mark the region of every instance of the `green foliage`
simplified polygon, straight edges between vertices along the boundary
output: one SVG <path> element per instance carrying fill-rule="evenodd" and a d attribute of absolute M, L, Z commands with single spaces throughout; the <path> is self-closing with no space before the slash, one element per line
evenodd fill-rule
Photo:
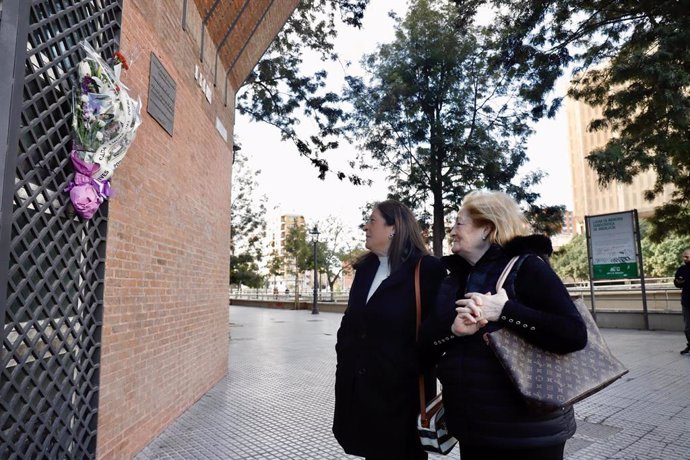
<path fill-rule="evenodd" d="M 307 241 L 306 230 L 304 226 L 294 226 L 290 228 L 285 239 L 284 251 L 286 256 L 287 271 L 295 276 L 295 294 L 299 296 L 299 274 L 305 271 L 313 268 L 313 253 L 311 247 Z"/>
<path fill-rule="evenodd" d="M 246 253 L 242 253 L 232 257 L 230 269 L 230 275 L 231 285 L 239 286 L 243 285 L 255 288 L 260 288 L 263 284 L 263 278 L 259 273 L 259 268 L 253 255 Z"/>
<path fill-rule="evenodd" d="M 339 123 L 344 115 L 339 94 L 326 90 L 327 71 L 323 70 L 306 74 L 302 74 L 301 67 L 306 54 L 316 55 L 323 61 L 335 61 L 339 58 L 332 44 L 337 35 L 336 28 L 339 22 L 358 28 L 369 0 L 301 0 L 293 13 L 266 52 L 264 56 L 243 83 L 237 94 L 236 107 L 238 111 L 255 121 L 268 123 L 280 131 L 282 139 L 294 142 L 300 155 L 307 158 L 319 171 L 319 177 L 323 179 L 330 168 L 322 154 L 339 146 L 338 138 L 341 133 Z M 341 180 L 347 177 L 352 183 L 359 184 L 364 181 L 354 173 L 348 176 L 339 170 L 336 174 Z M 317 130 L 316 134 L 310 133 L 303 127 L 312 124 L 304 121 L 312 121 Z"/>
<path fill-rule="evenodd" d="M 687 227 L 690 222 L 690 207 L 685 203 L 681 203 L 676 200 L 656 209 L 652 227 L 649 236 L 650 240 L 657 242 L 661 240 L 670 232 L 677 232 L 683 234 L 690 234 L 690 228 Z M 686 179 L 689 183 L 690 179 Z"/>
<path fill-rule="evenodd" d="M 687 1 L 585 0 L 575 2 L 552 0 L 454 0 L 462 16 L 459 27 L 466 28 L 479 5 L 493 5 L 497 14 L 490 28 L 503 36 L 498 42 L 501 49 L 495 64 L 522 77 L 521 98 L 533 105 L 533 116 L 554 115 L 561 102 L 560 98 L 549 98 L 555 82 L 567 66 L 572 66 L 575 85 L 568 91 L 571 97 L 603 108 L 603 117 L 592 122 L 590 130 L 612 129 L 616 134 L 605 146 L 592 152 L 588 160 L 604 184 L 617 180 L 628 184 L 640 172 L 651 170 L 656 173 L 656 184 L 644 194 L 650 200 L 663 191 L 664 185 L 671 184 L 676 188 L 672 200 L 655 213 L 651 236 L 658 242 L 673 229 L 682 235 L 690 233 L 690 50 L 690 6 Z"/>
<path fill-rule="evenodd" d="M 554 270 L 564 282 L 575 282 L 589 279 L 588 261 L 586 239 L 584 235 L 575 235 L 571 241 L 555 252 L 550 261 Z"/>
<path fill-rule="evenodd" d="M 690 235 L 681 236 L 675 235 L 671 235 L 659 242 L 654 242 L 648 237 L 643 238 L 641 242 L 642 248 L 644 268 L 646 277 L 668 277 L 673 276 L 677 268 L 683 263 L 681 259 L 682 252 L 686 249 L 690 247 Z"/>
<path fill-rule="evenodd" d="M 258 264 L 263 256 L 261 250 L 261 241 L 265 235 L 266 227 L 266 196 L 256 197 L 257 178 L 261 171 L 251 170 L 246 163 L 246 159 L 238 149 L 235 153 L 235 161 L 233 165 L 233 170 L 231 214 L 231 252 L 230 283 L 236 285 L 242 284 L 254 286 L 248 282 L 254 283 L 261 279 L 259 272 Z"/>
<path fill-rule="evenodd" d="M 562 231 L 564 214 L 566 210 L 564 205 L 552 206 L 546 206 L 540 207 L 531 204 L 526 214 L 530 222 L 535 233 L 539 233 L 551 236 L 558 234 Z"/>
<path fill-rule="evenodd" d="M 381 45 L 375 53 L 364 57 L 362 64 L 369 74 L 366 79 L 348 77 L 349 88 L 346 93 L 354 108 L 348 128 L 359 140 L 364 153 L 360 159 L 363 164 L 371 157 L 389 171 L 392 184 L 390 196 L 406 203 L 422 217 L 431 217 L 434 254 L 441 255 L 445 232 L 444 215 L 456 209 L 462 197 L 471 190 L 481 188 L 505 190 L 521 201 L 532 203 L 538 195 L 527 190 L 541 179 L 541 173 L 533 173 L 515 183 L 518 170 L 526 160 L 525 139 L 531 132 L 528 113 L 515 97 L 517 90 L 508 74 L 498 69 L 487 67 L 491 57 L 490 37 L 471 30 L 460 32 L 454 27 L 459 19 L 457 12 L 448 1 L 415 0 L 411 2 L 407 17 L 397 21 L 395 41 Z M 431 206 L 432 212 L 425 212 Z"/>
<path fill-rule="evenodd" d="M 329 217 L 326 221 L 318 226 L 320 233 L 318 245 L 318 267 L 320 272 L 325 274 L 327 283 L 333 297 L 334 286 L 336 282 L 340 277 L 344 269 L 344 264 L 351 261 L 352 255 L 356 249 L 356 244 L 353 237 L 347 234 L 346 228 L 340 220 L 334 217 Z"/>
<path fill-rule="evenodd" d="M 284 273 L 285 260 L 274 248 L 269 256 L 268 270 L 269 275 L 273 277 L 275 285 L 275 278 Z"/>

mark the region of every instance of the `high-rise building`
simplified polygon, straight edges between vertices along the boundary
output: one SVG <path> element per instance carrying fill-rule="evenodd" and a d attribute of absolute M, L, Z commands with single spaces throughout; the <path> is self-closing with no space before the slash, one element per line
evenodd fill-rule
<path fill-rule="evenodd" d="M 554 250 L 557 250 L 561 247 L 568 243 L 572 238 L 574 234 L 574 230 L 573 211 L 566 210 L 563 217 L 563 225 L 561 230 L 558 234 L 551 236 L 552 245 Z"/>
<path fill-rule="evenodd" d="M 653 188 L 656 177 L 654 171 L 649 170 L 636 175 L 631 184 L 625 184 L 614 180 L 605 187 L 601 187 L 598 182 L 598 175 L 589 165 L 586 158 L 594 149 L 604 146 L 615 134 L 609 129 L 591 132 L 587 128 L 593 120 L 602 117 L 602 108 L 590 106 L 583 102 L 567 98 L 566 102 L 569 142 L 569 150 L 573 184 L 573 219 L 575 233 L 584 234 L 584 216 L 626 211 L 636 208 L 640 217 L 651 216 L 655 208 L 669 201 L 673 188 L 669 186 L 651 202 L 644 199 L 644 191 Z"/>
<path fill-rule="evenodd" d="M 294 290 L 294 281 L 290 273 L 293 269 L 294 265 L 291 258 L 286 256 L 285 250 L 286 240 L 292 227 L 305 227 L 305 219 L 303 215 L 289 214 L 285 214 L 280 216 L 278 229 L 276 226 L 277 218 L 269 222 L 269 228 L 267 238 L 265 241 L 265 252 L 268 257 L 264 267 L 265 275 L 270 271 L 271 258 L 276 254 L 283 258 L 283 266 L 281 274 L 275 273 L 268 277 L 268 284 L 271 289 L 277 290 L 277 292 L 283 293 L 285 289 Z"/>
<path fill-rule="evenodd" d="M 290 230 L 295 227 L 305 227 L 305 219 L 302 215 L 288 214 L 285 215 L 281 215 L 280 220 L 280 243 L 279 250 L 281 254 L 285 252 L 284 251 L 286 239 L 289 234 Z"/>

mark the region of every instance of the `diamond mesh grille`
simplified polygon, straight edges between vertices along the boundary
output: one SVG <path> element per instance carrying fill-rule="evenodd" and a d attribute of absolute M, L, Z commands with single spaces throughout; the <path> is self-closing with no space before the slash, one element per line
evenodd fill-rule
<path fill-rule="evenodd" d="M 6 306 L 2 332 L 0 396 L 0 458 L 95 458 L 98 399 L 98 383 L 107 215 L 107 202 L 89 222 L 74 216 L 64 189 L 73 172 L 68 158 L 71 147 L 71 88 L 76 75 L 75 66 L 83 55 L 78 43 L 86 38 L 107 59 L 116 51 L 120 32 L 122 0 L 57 1 L 35 0 L 31 4 L 13 205 L 9 265 Z"/>

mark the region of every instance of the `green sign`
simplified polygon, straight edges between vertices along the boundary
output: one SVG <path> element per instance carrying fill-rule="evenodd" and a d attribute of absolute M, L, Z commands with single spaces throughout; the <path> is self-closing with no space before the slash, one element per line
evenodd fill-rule
<path fill-rule="evenodd" d="M 592 276 L 594 280 L 609 279 L 623 279 L 639 277 L 638 262 L 636 240 L 634 230 L 633 211 L 586 217 L 587 230 L 590 243 L 588 247 L 591 251 Z"/>
<path fill-rule="evenodd" d="M 593 265 L 593 279 L 619 279 L 638 278 L 638 272 L 637 263 L 620 263 L 618 264 L 603 264 Z"/>

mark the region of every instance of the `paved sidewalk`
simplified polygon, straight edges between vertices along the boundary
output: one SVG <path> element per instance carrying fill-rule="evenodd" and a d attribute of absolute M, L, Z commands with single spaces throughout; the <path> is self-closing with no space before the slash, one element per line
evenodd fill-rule
<path fill-rule="evenodd" d="M 334 350 L 335 336 L 342 315 L 334 313 L 311 315 L 309 311 L 292 311 L 230 306 L 230 371 L 225 377 L 137 456 L 138 460 L 165 459 L 247 459 L 301 459 L 329 460 L 357 458 L 343 454 L 331 433 L 335 354 Z M 690 460 L 690 356 L 680 356 L 679 351 L 685 343 L 683 333 L 608 330 L 603 333 L 612 350 L 630 368 L 630 373 L 607 389 L 575 406 L 578 426 L 577 435 L 566 444 L 566 458 L 570 460 L 622 459 L 627 460 Z M 434 460 L 445 458 L 458 460 L 457 449 L 448 456 L 431 456 Z"/>

